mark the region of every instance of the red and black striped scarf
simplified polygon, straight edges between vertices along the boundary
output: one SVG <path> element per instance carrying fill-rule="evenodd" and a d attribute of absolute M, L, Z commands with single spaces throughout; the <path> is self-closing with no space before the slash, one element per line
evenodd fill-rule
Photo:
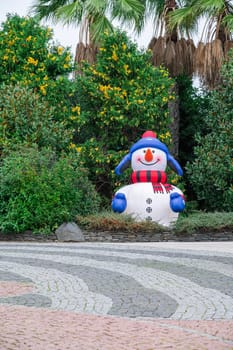
<path fill-rule="evenodd" d="M 167 184 L 167 176 L 165 172 L 163 171 L 154 171 L 146 170 L 142 170 L 140 171 L 134 171 L 131 176 L 131 181 L 132 183 L 145 182 L 151 182 L 154 190 L 154 192 L 160 193 L 164 193 L 164 187 L 167 193 L 168 193 L 173 189 L 173 185 Z M 160 185 L 163 184 L 163 187 Z"/>

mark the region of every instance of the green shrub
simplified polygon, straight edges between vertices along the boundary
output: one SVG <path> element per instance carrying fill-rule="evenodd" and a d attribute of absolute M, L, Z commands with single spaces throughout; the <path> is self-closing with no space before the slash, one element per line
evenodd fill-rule
<path fill-rule="evenodd" d="M 72 139 L 72 133 L 71 129 L 67 128 L 66 124 L 55 120 L 54 115 L 55 111 L 54 107 L 50 106 L 46 100 L 38 94 L 33 92 L 32 90 L 19 84 L 14 86 L 10 85 L 10 86 L 3 84 L 0 88 L 0 150 L 11 145 L 22 143 L 32 144 L 36 143 L 39 147 L 49 146 L 57 150 L 64 150 L 68 147 Z"/>
<path fill-rule="evenodd" d="M 113 171 L 115 167 L 132 144 L 139 139 L 146 130 L 154 130 L 160 139 L 169 145 L 172 137 L 168 131 L 170 120 L 168 110 L 168 102 L 176 98 L 170 93 L 173 82 L 165 69 L 153 67 L 150 61 L 151 57 L 149 53 L 144 53 L 138 50 L 135 44 L 128 39 L 125 33 L 118 31 L 112 34 L 104 33 L 103 39 L 95 65 L 85 64 L 81 75 L 77 77 L 77 99 L 80 103 L 81 113 L 77 121 L 77 132 L 76 145 L 83 162 L 90 170 L 92 180 L 97 187 L 111 195 L 114 188 L 117 184 Z"/>
<path fill-rule="evenodd" d="M 199 131 L 203 134 L 206 134 L 205 126 L 203 124 L 203 114 L 206 108 L 208 108 L 208 94 L 204 90 L 200 95 L 200 91 L 192 85 L 192 78 L 185 76 L 178 76 L 176 79 L 178 87 L 179 95 L 179 110 L 180 114 L 179 135 L 179 162 L 184 170 L 187 162 L 194 160 L 194 146 L 196 145 L 195 136 Z M 184 176 L 182 177 L 182 181 L 185 187 L 185 195 L 188 199 L 188 201 L 196 200 L 196 196 L 193 190 L 193 187 L 190 183 L 189 175 L 184 171 Z M 190 210 L 189 203 L 186 203 L 186 212 Z"/>
<path fill-rule="evenodd" d="M 203 124 L 206 134 L 196 136 L 197 145 L 194 149 L 195 159 L 192 163 L 187 166 L 187 172 L 194 190 L 199 201 L 201 201 L 202 207 L 208 210 L 229 211 L 233 211 L 233 132 L 233 120 L 232 116 L 233 104 L 233 57 L 224 65 L 222 72 L 223 81 L 210 96 L 210 104 L 203 119 Z"/>
<path fill-rule="evenodd" d="M 40 151 L 35 147 L 29 148 L 21 147 L 16 151 L 12 151 L 3 158 L 0 170 L 0 231 L 7 232 L 19 232 L 27 230 L 39 231 L 45 232 L 53 229 L 63 222 L 74 220 L 76 215 L 85 215 L 96 212 L 99 206 L 99 198 L 92 185 L 88 180 L 86 170 L 76 165 L 72 156 L 62 156 L 58 158 L 53 150 L 43 149 Z"/>
<path fill-rule="evenodd" d="M 224 231 L 231 232 L 233 228 L 233 212 L 213 212 L 215 213 L 209 212 L 195 211 L 187 216 L 180 215 L 176 223 L 175 230 L 178 234 L 192 233 L 196 232 L 200 234 L 207 232 L 220 232 L 224 233 Z"/>
<path fill-rule="evenodd" d="M 192 78 L 185 76 L 178 76 L 176 79 L 178 85 L 179 93 L 179 108 L 180 114 L 179 137 L 179 160 L 182 166 L 186 165 L 187 161 L 193 159 L 194 154 L 195 138 L 195 134 L 203 131 L 203 125 L 202 121 L 204 112 L 207 107 L 208 109 L 208 98 L 207 93 L 203 91 L 202 94 L 192 85 Z"/>

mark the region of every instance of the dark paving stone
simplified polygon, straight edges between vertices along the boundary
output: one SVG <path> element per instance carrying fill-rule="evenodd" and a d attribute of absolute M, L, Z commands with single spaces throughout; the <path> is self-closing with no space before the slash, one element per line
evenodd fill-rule
<path fill-rule="evenodd" d="M 10 297 L 4 298 L 0 298 L 0 304 L 22 305 L 24 306 L 33 307 L 46 307 L 46 308 L 51 306 L 52 302 L 49 298 L 42 295 L 36 294 L 25 294 L 25 295 Z"/>
<path fill-rule="evenodd" d="M 34 282 L 31 279 L 27 278 L 16 273 L 13 273 L 8 271 L 4 271 L 0 270 L 0 281 L 8 281 L 25 282 Z"/>

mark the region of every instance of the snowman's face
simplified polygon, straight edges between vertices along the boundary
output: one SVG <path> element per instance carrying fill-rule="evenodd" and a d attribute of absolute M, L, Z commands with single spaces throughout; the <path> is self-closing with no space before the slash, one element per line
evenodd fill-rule
<path fill-rule="evenodd" d="M 134 171 L 143 170 L 150 170 L 165 171 L 167 164 L 167 158 L 166 153 L 161 150 L 154 148 L 143 148 L 135 151 L 132 155 L 131 164 L 132 168 Z"/>

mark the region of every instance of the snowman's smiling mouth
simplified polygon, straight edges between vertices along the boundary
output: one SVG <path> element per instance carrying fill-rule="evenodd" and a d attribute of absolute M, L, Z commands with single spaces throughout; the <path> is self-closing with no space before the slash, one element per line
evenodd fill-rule
<path fill-rule="evenodd" d="M 158 158 L 155 162 L 151 163 L 147 163 L 143 162 L 140 158 L 139 161 L 139 162 L 144 165 L 147 166 L 149 166 L 157 164 L 159 161 L 159 160 Z"/>

